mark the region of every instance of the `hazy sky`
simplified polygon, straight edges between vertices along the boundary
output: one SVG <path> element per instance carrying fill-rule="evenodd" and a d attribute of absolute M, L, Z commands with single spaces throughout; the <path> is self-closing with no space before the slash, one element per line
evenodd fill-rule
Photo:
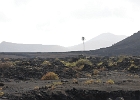
<path fill-rule="evenodd" d="M 140 0 L 0 0 L 0 42 L 3 41 L 11 42 L 15 43 L 46 44 L 54 44 L 64 46 L 69 46 L 78 44 L 82 42 L 81 37 L 83 36 L 88 40 L 102 33 L 108 33 L 106 32 L 112 33 L 118 35 L 126 35 L 128 36 L 140 30 Z"/>

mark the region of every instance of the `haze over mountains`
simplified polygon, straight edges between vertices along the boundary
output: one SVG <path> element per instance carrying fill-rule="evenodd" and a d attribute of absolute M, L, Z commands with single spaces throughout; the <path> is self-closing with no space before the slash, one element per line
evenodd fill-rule
<path fill-rule="evenodd" d="M 70 47 L 64 47 L 56 45 L 49 45 L 33 44 L 19 44 L 7 42 L 2 42 L 0 45 L 0 52 L 59 52 L 74 51 L 79 51 L 83 50 L 83 46 L 82 41 L 81 39 L 81 44 Z M 109 33 L 104 33 L 90 40 L 85 42 L 85 50 L 93 50 L 102 48 L 111 46 L 112 45 L 126 38 L 128 36 L 120 35 L 116 35 Z"/>
<path fill-rule="evenodd" d="M 98 35 L 98 36 L 93 38 L 90 40 L 85 42 L 85 50 L 93 50 L 101 48 L 108 47 L 126 38 L 128 36 L 122 35 L 115 35 L 111 33 L 105 33 Z M 71 52 L 72 51 L 82 51 L 83 49 L 83 44 L 82 43 L 77 45 L 76 45 L 69 48 Z"/>
<path fill-rule="evenodd" d="M 19 44 L 7 42 L 2 42 L 0 45 L 0 52 L 65 52 L 67 49 L 64 47 L 56 45 L 48 45 L 34 44 Z"/>

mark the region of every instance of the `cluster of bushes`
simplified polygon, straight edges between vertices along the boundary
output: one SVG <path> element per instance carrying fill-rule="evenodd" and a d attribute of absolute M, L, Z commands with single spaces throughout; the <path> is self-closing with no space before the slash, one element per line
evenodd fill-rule
<path fill-rule="evenodd" d="M 77 76 L 79 75 L 80 77 L 81 73 L 79 72 L 84 71 L 86 71 L 88 74 L 84 76 L 91 77 L 93 75 L 98 75 L 102 70 L 111 69 L 112 67 L 112 70 L 116 68 L 117 69 L 123 69 L 132 72 L 140 71 L 140 61 L 139 57 L 120 56 L 119 56 L 117 57 L 97 57 L 81 58 L 75 57 L 75 58 L 51 59 L 40 59 L 36 58 L 32 59 L 14 59 L 16 60 L 8 59 L 1 59 L 0 64 L 0 68 L 8 68 L 14 66 L 30 66 L 32 68 L 34 67 L 36 71 L 43 71 L 43 73 L 47 71 L 53 71 L 54 70 L 56 65 L 59 70 L 58 66 L 59 67 L 60 66 L 62 70 L 68 70 L 68 71 L 65 72 L 70 72 L 69 69 L 71 69 L 78 73 Z M 53 72 L 49 72 L 46 74 L 41 78 L 42 80 L 49 79 L 59 79 L 58 75 L 54 73 L 55 71 Z M 32 72 L 35 70 L 31 70 L 30 68 L 30 72 Z M 52 69 L 52 70 L 49 70 L 49 68 Z M 26 68 L 28 67 L 23 67 Z M 73 74 L 72 72 L 71 74 Z M 50 67 L 47 67 L 48 66 Z M 63 68 L 64 67 L 66 68 Z M 60 76 L 61 78 L 61 75 Z"/>
<path fill-rule="evenodd" d="M 10 61 L 5 61 L 7 62 L 0 62 L 0 68 L 5 68 L 14 66 L 14 63 Z"/>
<path fill-rule="evenodd" d="M 78 61 L 74 62 L 61 61 L 65 66 L 70 67 L 79 67 L 86 64 L 91 66 L 93 64 L 89 61 L 91 60 L 85 59 L 79 59 Z"/>

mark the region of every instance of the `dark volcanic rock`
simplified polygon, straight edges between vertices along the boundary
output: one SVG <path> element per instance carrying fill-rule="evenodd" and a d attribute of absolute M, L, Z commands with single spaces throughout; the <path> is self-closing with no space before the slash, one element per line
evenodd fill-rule
<path fill-rule="evenodd" d="M 89 72 L 93 70 L 93 67 L 87 64 L 86 63 L 82 69 L 82 71 L 89 71 Z"/>
<path fill-rule="evenodd" d="M 140 95 L 139 97 L 140 91 L 115 91 L 109 92 L 93 90 L 85 90 L 79 89 L 81 90 L 77 89 L 73 88 L 74 89 L 63 91 L 55 91 L 48 93 L 48 91 L 47 90 L 43 90 L 41 89 L 37 91 L 33 90 L 34 91 L 30 91 L 21 95 L 22 96 L 10 96 L 9 94 L 9 100 L 140 100 Z"/>
<path fill-rule="evenodd" d="M 87 59 L 90 60 L 93 64 L 92 66 L 85 64 L 82 70 L 77 70 L 76 67 L 68 67 L 64 65 L 61 61 L 62 60 L 48 59 L 36 59 L 38 58 L 32 59 L 15 59 L 17 60 L 12 59 L 8 59 L 8 61 L 14 62 L 14 66 L 10 67 L 0 67 L 0 86 L 5 86 L 0 89 L 1 94 L 3 91 L 4 93 L 0 99 L 17 100 L 116 100 L 140 100 L 140 93 L 139 89 L 140 69 L 140 58 L 138 57 L 122 57 L 124 58 L 118 57 L 91 57 Z M 44 81 L 40 80 L 43 75 L 47 73 L 48 72 L 53 72 L 59 75 L 60 80 L 46 80 Z M 94 68 L 100 71 L 101 72 L 97 75 L 92 75 L 91 72 Z M 52 64 L 43 66 L 41 65 L 43 61 L 48 61 Z M 110 79 L 114 81 L 114 83 L 112 84 L 107 84 L 106 80 L 107 80 Z M 64 61 L 75 61 L 79 59 L 68 58 Z M 87 84 L 86 81 L 94 81 L 90 84 Z M 1 61 L 2 63 L 6 62 L 4 59 Z M 100 80 L 101 78 L 101 82 L 97 83 L 98 79 Z M 77 80 L 74 83 L 73 80 Z M 73 84 L 77 82 L 79 84 Z M 135 72 L 136 73 L 132 73 L 130 72 Z M 105 69 L 100 69 L 103 68 Z M 63 84 L 60 83 L 62 82 Z"/>
<path fill-rule="evenodd" d="M 118 97 L 114 100 L 124 100 L 124 98 L 122 97 Z"/>
<path fill-rule="evenodd" d="M 4 83 L 0 83 L 0 86 L 4 86 Z"/>

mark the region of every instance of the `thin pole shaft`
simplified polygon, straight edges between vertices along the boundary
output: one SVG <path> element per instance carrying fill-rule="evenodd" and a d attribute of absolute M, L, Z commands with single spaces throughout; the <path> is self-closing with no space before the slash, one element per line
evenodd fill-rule
<path fill-rule="evenodd" d="M 83 51 L 85 51 L 85 47 L 84 40 L 83 41 Z"/>

